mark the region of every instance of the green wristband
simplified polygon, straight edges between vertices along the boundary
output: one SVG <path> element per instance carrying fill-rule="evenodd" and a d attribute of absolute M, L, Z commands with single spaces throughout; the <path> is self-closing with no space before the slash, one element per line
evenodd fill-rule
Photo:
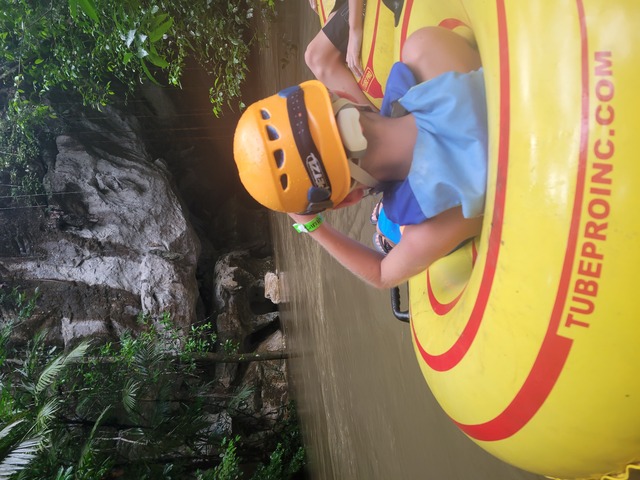
<path fill-rule="evenodd" d="M 303 224 L 301 223 L 297 223 L 293 224 L 293 228 L 300 233 L 310 233 L 316 230 L 322 224 L 324 220 L 322 216 L 319 213 L 315 218 L 308 222 Z"/>

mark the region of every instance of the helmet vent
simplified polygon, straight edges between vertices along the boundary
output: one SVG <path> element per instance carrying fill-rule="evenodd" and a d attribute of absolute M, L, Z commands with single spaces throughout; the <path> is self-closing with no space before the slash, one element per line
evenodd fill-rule
<path fill-rule="evenodd" d="M 264 109 L 262 109 L 260 110 L 262 119 L 266 120 L 270 119 L 270 115 L 268 111 Z"/>
<path fill-rule="evenodd" d="M 285 174 L 284 174 L 280 176 L 280 182 L 283 190 L 286 190 L 288 186 L 288 176 Z"/>
<path fill-rule="evenodd" d="M 279 137 L 279 135 L 275 127 L 269 125 L 265 128 L 267 128 L 267 132 L 269 140 L 277 140 Z"/>
<path fill-rule="evenodd" d="M 273 152 L 273 153 L 277 168 L 282 168 L 284 164 L 284 153 L 282 149 L 278 149 Z"/>

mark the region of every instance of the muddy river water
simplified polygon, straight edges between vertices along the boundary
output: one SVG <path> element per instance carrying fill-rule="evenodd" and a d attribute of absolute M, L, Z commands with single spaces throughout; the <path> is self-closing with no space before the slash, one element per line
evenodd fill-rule
<path fill-rule="evenodd" d="M 277 263 L 284 289 L 285 301 L 280 305 L 289 348 L 295 356 L 290 363 L 294 393 L 297 400 L 305 441 L 308 447 L 311 477 L 320 480 L 432 479 L 455 480 L 532 480 L 543 478 L 516 469 L 489 455 L 462 434 L 446 416 L 431 394 L 422 376 L 412 347 L 409 326 L 396 320 L 391 313 L 388 292 L 369 288 L 353 277 L 316 246 L 312 240 L 296 233 L 286 215 L 272 215 L 272 227 Z M 260 78 L 264 96 L 311 77 L 303 61 L 304 47 L 319 29 L 319 23 L 306 0 L 285 0 L 267 46 L 261 54 Z M 327 219 L 338 228 L 370 244 L 373 230 L 368 218 L 374 203 L 370 200 L 358 206 L 327 214 Z"/>

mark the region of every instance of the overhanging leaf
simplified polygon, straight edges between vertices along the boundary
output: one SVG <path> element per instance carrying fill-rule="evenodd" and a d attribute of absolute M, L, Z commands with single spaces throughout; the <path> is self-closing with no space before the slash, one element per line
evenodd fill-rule
<path fill-rule="evenodd" d="M 97 12 L 92 0 L 75 0 L 85 14 L 95 22 L 97 23 L 99 19 L 98 18 Z"/>
<path fill-rule="evenodd" d="M 156 54 L 149 52 L 147 59 L 154 65 L 161 68 L 166 68 L 170 65 L 169 64 L 164 58 Z"/>
<path fill-rule="evenodd" d="M 159 86 L 161 86 L 161 85 L 152 75 L 147 66 L 145 61 L 141 58 L 140 60 L 142 68 L 145 74 L 150 81 L 155 84 Z"/>
<path fill-rule="evenodd" d="M 173 19 L 169 17 L 167 21 L 161 24 L 150 33 L 149 38 L 152 43 L 162 39 L 163 35 L 168 32 L 173 25 Z"/>
<path fill-rule="evenodd" d="M 69 5 L 70 13 L 71 17 L 75 20 L 77 16 L 77 1 L 79 0 L 69 0 Z"/>

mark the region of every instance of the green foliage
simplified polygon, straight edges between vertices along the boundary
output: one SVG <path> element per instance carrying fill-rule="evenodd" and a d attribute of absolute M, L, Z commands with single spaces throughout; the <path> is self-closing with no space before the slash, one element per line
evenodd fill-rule
<path fill-rule="evenodd" d="M 40 155 L 40 141 L 37 134 L 45 128 L 46 122 L 52 114 L 46 106 L 32 104 L 17 97 L 4 114 L 0 116 L 0 183 L 10 186 L 8 192 L 15 202 L 21 205 L 33 205 L 34 195 L 44 193 L 37 171 L 33 168 Z"/>
<path fill-rule="evenodd" d="M 243 438 L 236 435 L 228 438 L 213 432 L 210 414 L 233 410 L 252 393 L 244 389 L 235 399 L 223 394 L 221 403 L 210 402 L 212 389 L 184 347 L 197 354 L 210 350 L 216 340 L 209 323 L 191 328 L 183 335 L 165 314 L 155 320 L 147 315 L 140 315 L 141 333 L 123 333 L 119 342 L 96 347 L 84 342 L 66 353 L 45 344 L 45 331 L 36 334 L 25 350 L 11 351 L 8 346 L 10 322 L 0 329 L 0 479 L 21 479 L 92 480 L 117 476 L 140 479 L 186 479 L 191 478 L 224 480 L 241 479 Z M 266 464 L 259 468 L 253 480 L 285 480 L 303 467 L 304 455 L 296 425 L 293 421 L 282 433 L 281 440 Z M 0 305 L 24 316 L 34 312 L 36 298 L 14 289 L 1 295 Z"/>
<path fill-rule="evenodd" d="M 116 83 L 131 93 L 141 81 L 147 79 L 157 83 L 179 86 L 187 56 L 192 56 L 215 80 L 210 93 L 214 113 L 220 114 L 223 106 L 239 96 L 241 84 L 247 72 L 246 61 L 250 46 L 255 39 L 250 27 L 255 12 L 267 17 L 273 13 L 273 0 L 198 0 L 190 2 L 175 2 L 171 0 L 127 0 L 116 2 L 101 0 L 74 0 L 50 2 L 35 0 L 0 0 L 0 62 L 3 66 L 0 82 L 13 86 L 21 99 L 34 101 L 55 88 L 79 93 L 86 104 L 98 107 L 107 104 L 116 91 Z"/>
<path fill-rule="evenodd" d="M 229 354 L 230 355 L 238 353 L 240 346 L 238 342 L 230 339 L 226 339 L 222 345 L 222 348 L 225 354 Z"/>
<path fill-rule="evenodd" d="M 28 439 L 21 442 L 12 448 L 9 452 L 5 454 L 4 458 L 0 464 L 0 480 L 8 479 L 28 466 L 36 457 L 41 440 L 38 436 L 38 438 Z M 12 431 L 20 422 L 15 422 L 2 430 L 3 439 L 10 435 Z"/>
<path fill-rule="evenodd" d="M 15 317 L 14 321 L 21 322 L 31 317 L 36 307 L 37 301 L 41 293 L 37 287 L 31 295 L 15 287 L 8 291 L 0 289 L 0 307 L 12 311 Z M 5 325 L 2 331 L 10 331 L 7 327 L 11 325 Z M 0 342 L 0 345 L 4 345 L 7 339 L 4 339 L 5 341 Z"/>
<path fill-rule="evenodd" d="M 241 478 L 240 459 L 237 453 L 237 445 L 240 441 L 240 437 L 236 436 L 234 439 L 223 439 L 221 446 L 224 450 L 221 463 L 211 471 L 204 473 L 200 472 L 197 480 L 238 480 Z"/>
<path fill-rule="evenodd" d="M 129 99 L 142 82 L 149 81 L 162 86 L 180 87 L 187 58 L 192 58 L 212 79 L 209 90 L 212 112 L 219 117 L 225 106 L 242 108 L 241 88 L 248 71 L 246 63 L 251 46 L 257 41 L 254 16 L 271 17 L 274 13 L 274 0 L 197 0 L 185 2 L 170 0 L 61 0 L 46 2 L 39 0 L 0 0 L 0 199 L 6 207 L 29 207 L 38 205 L 38 196 L 44 193 L 37 167 L 41 154 L 41 142 L 53 116 L 64 117 L 68 103 L 58 103 L 61 96 L 56 93 L 65 92 L 65 102 L 70 98 L 99 109 L 117 99 Z"/>
<path fill-rule="evenodd" d="M 29 351 L 27 360 L 23 363 L 21 368 L 6 368 L 5 360 L 2 365 L 2 374 L 0 378 L 0 449 L 0 478 L 10 478 L 19 472 L 28 471 L 37 460 L 47 444 L 50 432 L 61 406 L 56 387 L 66 369 L 87 351 L 88 344 L 82 343 L 70 352 L 46 357 L 46 361 L 34 357 L 43 353 L 44 347 L 42 341 L 44 336 L 40 335 L 34 341 Z M 3 336 L 4 343 L 0 347 L 5 352 L 7 337 Z"/>
<path fill-rule="evenodd" d="M 282 442 L 278 443 L 275 449 L 269 457 L 268 463 L 259 465 L 249 480 L 289 480 L 302 470 L 306 462 L 305 452 L 300 442 L 297 427 L 286 429 Z M 196 480 L 240 480 L 244 478 L 240 467 L 242 460 L 238 453 L 238 446 L 241 442 L 241 438 L 237 436 L 231 439 L 225 438 L 220 445 L 224 450 L 222 454 L 222 461 L 214 469 L 202 472 L 198 470 Z"/>
<path fill-rule="evenodd" d="M 300 446 L 294 451 L 288 450 L 284 443 L 279 443 L 269 459 L 269 463 L 265 466 L 260 466 L 252 478 L 252 480 L 286 480 L 290 479 L 304 467 L 306 460 L 304 449 Z"/>
<path fill-rule="evenodd" d="M 185 354 L 190 354 L 203 353 L 212 351 L 217 339 L 217 335 L 214 330 L 213 324 L 211 322 L 207 322 L 201 325 L 192 325 L 190 328 L 190 332 L 183 347 Z"/>
<path fill-rule="evenodd" d="M 288 407 L 289 415 L 284 423 L 280 439 L 275 449 L 270 455 L 268 464 L 259 467 L 252 479 L 253 480 L 289 480 L 302 470 L 306 463 L 306 454 L 297 421 L 297 413 L 294 405 L 292 404 Z"/>

